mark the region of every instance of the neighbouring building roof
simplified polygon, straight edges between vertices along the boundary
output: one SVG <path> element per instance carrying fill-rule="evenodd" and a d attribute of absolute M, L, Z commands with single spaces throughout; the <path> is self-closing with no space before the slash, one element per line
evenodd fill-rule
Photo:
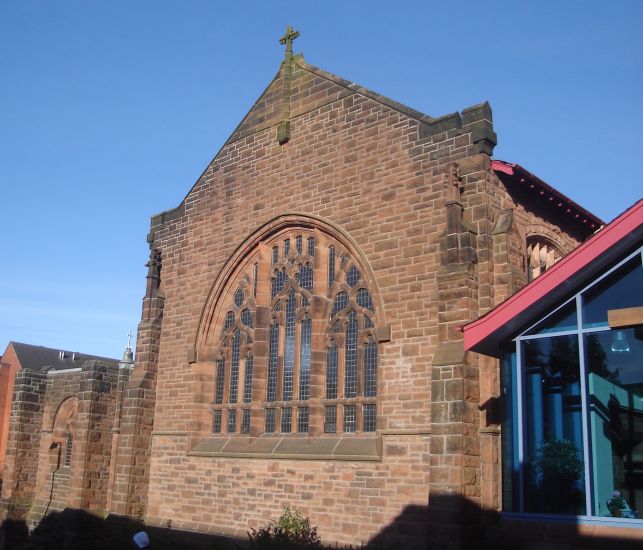
<path fill-rule="evenodd" d="M 582 233 L 587 237 L 600 228 L 605 222 L 524 168 L 519 165 L 496 159 L 492 161 L 492 168 L 507 188 L 509 192 L 514 191 L 528 196 L 533 203 L 551 212 L 556 212 L 567 220 L 574 222 Z"/>
<path fill-rule="evenodd" d="M 43 368 L 52 368 L 56 370 L 79 368 L 85 361 L 92 360 L 98 360 L 110 363 L 118 363 L 117 359 L 110 358 L 69 351 L 61 350 L 15 342 L 10 342 L 19 361 L 21 368 L 32 370 L 39 370 Z"/>
<path fill-rule="evenodd" d="M 643 200 L 640 200 L 595 234 L 588 240 L 518 292 L 479 319 L 468 324 L 463 328 L 465 349 L 497 357 L 501 354 L 500 344 L 512 338 L 531 320 L 542 314 L 571 295 L 596 276 L 610 264 L 636 247 L 643 241 Z"/>

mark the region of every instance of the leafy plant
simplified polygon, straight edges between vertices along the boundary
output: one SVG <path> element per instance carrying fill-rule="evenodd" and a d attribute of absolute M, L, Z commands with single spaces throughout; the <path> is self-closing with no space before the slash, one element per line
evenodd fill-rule
<path fill-rule="evenodd" d="M 270 521 L 266 526 L 259 529 L 252 529 L 248 534 L 252 548 L 258 550 L 309 550 L 321 548 L 321 542 L 315 526 L 311 526 L 309 519 L 302 516 L 299 511 L 291 511 L 289 507 L 285 507 L 283 513 L 277 521 Z"/>
<path fill-rule="evenodd" d="M 550 439 L 545 441 L 537 452 L 534 463 L 539 477 L 545 511 L 555 513 L 576 513 L 578 508 L 582 501 L 582 492 L 579 487 L 584 468 L 577 447 L 573 442 L 562 439 Z"/>
<path fill-rule="evenodd" d="M 627 508 L 627 503 L 625 499 L 619 491 L 613 491 L 611 498 L 607 500 L 607 505 L 610 512 L 613 516 L 620 516 L 621 511 Z"/>

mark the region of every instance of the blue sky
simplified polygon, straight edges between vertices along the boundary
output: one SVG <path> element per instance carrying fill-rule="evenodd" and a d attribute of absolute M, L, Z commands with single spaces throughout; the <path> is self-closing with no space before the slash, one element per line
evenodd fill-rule
<path fill-rule="evenodd" d="M 0 349 L 11 340 L 110 356 L 121 356 L 128 330 L 136 331 L 145 283 L 149 216 L 177 205 L 277 71 L 283 54 L 278 40 L 289 23 L 302 33 L 294 47 L 308 62 L 436 117 L 488 100 L 492 104 L 499 141 L 494 157 L 520 164 L 607 221 L 641 197 L 643 165 L 640 134 L 643 123 L 643 2 L 638 0 L 455 1 L 273 1 L 65 0 L 4 0 L 0 5 L 0 184 L 2 267 L 0 271 Z"/>

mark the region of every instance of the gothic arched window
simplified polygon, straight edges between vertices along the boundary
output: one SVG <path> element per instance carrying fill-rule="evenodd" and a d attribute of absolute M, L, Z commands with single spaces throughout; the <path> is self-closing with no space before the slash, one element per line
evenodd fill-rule
<path fill-rule="evenodd" d="M 325 433 L 375 432 L 377 427 L 377 373 L 378 351 L 376 309 L 370 284 L 355 256 L 342 244 L 325 233 L 311 228 L 288 228 L 265 240 L 246 256 L 243 265 L 229 281 L 212 317 L 213 336 L 208 337 L 208 348 L 213 351 L 214 374 L 213 429 L 215 433 L 243 434 L 280 433 L 320 434 Z"/>

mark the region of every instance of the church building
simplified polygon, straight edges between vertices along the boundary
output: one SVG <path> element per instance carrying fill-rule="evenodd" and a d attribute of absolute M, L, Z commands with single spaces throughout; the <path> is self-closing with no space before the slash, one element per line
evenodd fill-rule
<path fill-rule="evenodd" d="M 310 518 L 325 543 L 344 545 L 398 540 L 403 548 L 475 548 L 503 506 L 501 381 L 498 359 L 466 350 L 462 327 L 487 313 L 548 270 L 599 230 L 604 222 L 519 165 L 492 158 L 497 139 L 488 102 L 442 116 L 426 115 L 311 65 L 291 49 L 297 34 L 290 27 L 282 39 L 286 54 L 278 72 L 178 206 L 152 217 L 147 239 L 151 250 L 134 366 L 113 374 L 114 401 L 95 413 L 109 415 L 109 450 L 90 476 L 101 491 L 78 490 L 67 505 L 145 519 L 148 524 L 239 537 L 277 517 L 286 505 Z M 28 514 L 36 494 L 8 467 L 2 493 L 2 507 L 17 516 Z M 38 444 L 41 460 L 58 436 L 51 416 Z M 73 449 L 69 475 L 86 471 L 90 454 L 76 455 Z M 7 465 L 21 456 L 8 440 Z M 99 386 L 80 384 L 78 396 Z"/>

